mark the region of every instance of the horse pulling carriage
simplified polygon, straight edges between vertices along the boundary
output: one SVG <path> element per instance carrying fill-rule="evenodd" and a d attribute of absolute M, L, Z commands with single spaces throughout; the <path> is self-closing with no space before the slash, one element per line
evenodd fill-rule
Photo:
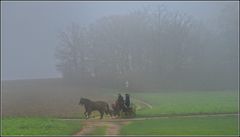
<path fill-rule="evenodd" d="M 126 118 L 135 117 L 136 115 L 136 107 L 130 102 L 130 98 L 129 94 L 125 94 L 125 101 L 123 98 L 121 95 L 122 94 L 119 94 L 117 99 L 114 104 L 111 105 L 112 109 L 110 109 L 108 103 L 103 101 L 92 101 L 88 99 L 84 98 L 81 98 L 79 104 L 84 105 L 85 109 L 84 115 L 87 119 L 91 115 L 92 111 L 99 111 L 100 115 L 100 119 L 102 119 L 104 114 L 104 112 L 107 116 L 109 114 L 112 118 L 113 116 L 116 117 Z"/>

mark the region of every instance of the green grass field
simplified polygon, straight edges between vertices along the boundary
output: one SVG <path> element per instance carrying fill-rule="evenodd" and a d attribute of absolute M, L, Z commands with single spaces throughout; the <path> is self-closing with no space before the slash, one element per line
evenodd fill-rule
<path fill-rule="evenodd" d="M 2 134 L 5 135 L 69 135 L 74 134 L 77 130 L 78 132 L 82 125 L 78 122 L 80 121 L 63 121 L 55 120 L 51 118 L 47 118 L 21 117 L 9 117 L 7 118 L 3 118 L 2 123 Z"/>
<path fill-rule="evenodd" d="M 152 109 L 150 109 L 146 107 L 137 112 L 137 116 L 159 116 L 167 114 L 167 115 L 184 114 L 190 114 L 213 113 L 237 113 L 238 111 L 238 92 L 236 91 L 197 91 L 199 92 L 191 91 L 182 91 L 176 92 L 178 91 L 171 91 L 173 92 L 145 93 L 132 93 L 131 95 L 148 103 L 152 105 Z"/>
<path fill-rule="evenodd" d="M 214 117 L 216 116 L 212 117 L 199 117 L 171 118 L 155 119 L 151 120 L 135 121 L 125 126 L 121 129 L 121 134 L 126 135 L 238 135 L 238 122 L 237 116 L 220 116 Z"/>
<path fill-rule="evenodd" d="M 4 83 L 3 94 L 3 103 L 2 108 L 3 112 L 2 127 L 1 131 L 3 135 L 72 135 L 81 129 L 82 125 L 78 121 L 70 120 L 72 121 L 53 120 L 59 118 L 81 118 L 84 107 L 78 105 L 80 97 L 87 97 L 93 100 L 104 100 L 113 103 L 117 98 L 117 93 L 125 93 L 115 89 L 110 89 L 84 88 L 76 86 L 64 85 L 60 81 L 54 80 L 18 81 Z M 174 117 L 164 119 L 145 120 L 139 121 L 131 121 L 129 125 L 125 125 L 122 127 L 121 134 L 128 135 L 184 135 L 236 135 L 238 131 L 237 121 L 238 121 L 237 117 L 231 116 L 191 117 L 181 118 L 177 118 L 173 115 L 181 115 L 211 113 L 238 113 L 238 91 L 163 91 L 159 90 L 153 92 L 149 91 L 143 92 L 129 92 L 133 102 L 138 108 L 137 113 L 137 117 L 145 117 L 169 115 Z M 93 135 L 104 135 L 107 127 L 99 127 L 90 134 Z M 151 108 L 147 107 L 145 104 L 141 103 L 141 101 L 148 103 L 153 107 Z"/>
<path fill-rule="evenodd" d="M 207 113 L 211 114 L 218 113 L 238 113 L 238 91 L 178 91 L 172 91 L 166 92 L 162 92 L 134 93 L 130 94 L 137 99 L 143 100 L 152 106 L 152 109 L 146 106 L 141 105 L 141 109 L 137 110 L 137 117 L 166 116 L 172 116 L 174 117 L 163 119 L 159 119 L 138 121 L 134 121 L 130 124 L 123 127 L 120 134 L 129 135 L 238 135 L 238 116 L 222 116 L 200 117 L 193 117 L 177 118 L 173 116 L 176 115 L 201 114 Z M 134 101 L 138 105 L 140 105 L 138 101 Z"/>

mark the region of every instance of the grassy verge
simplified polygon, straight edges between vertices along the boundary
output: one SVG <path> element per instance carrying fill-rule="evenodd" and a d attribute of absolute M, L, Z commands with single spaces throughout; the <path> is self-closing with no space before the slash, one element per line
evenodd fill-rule
<path fill-rule="evenodd" d="M 80 121 L 64 121 L 56 120 L 49 118 L 42 118 L 34 117 L 36 118 L 30 117 L 6 117 L 8 118 L 3 118 L 2 123 L 2 134 L 5 135 L 69 135 L 73 134 L 78 131 L 79 131 L 82 125 L 78 122 Z"/>
<path fill-rule="evenodd" d="M 167 115 L 182 114 L 188 114 L 209 113 L 233 113 L 238 112 L 238 100 L 237 91 L 208 91 L 210 92 L 202 91 L 195 92 L 191 91 L 180 91 L 178 92 L 174 92 L 144 93 L 132 93 L 131 95 L 137 98 L 145 101 L 152 105 L 152 109 L 146 108 L 148 107 L 143 108 L 138 111 L 137 112 L 137 116 L 155 116 L 164 115 L 169 114 Z"/>
<path fill-rule="evenodd" d="M 152 120 L 136 121 L 133 122 L 128 125 L 124 126 L 121 130 L 121 134 L 126 135 L 237 135 L 238 133 L 238 118 L 235 116 L 225 116 L 223 117 L 204 117 L 178 118 L 172 118 L 160 119 L 156 120 L 156 119 Z"/>

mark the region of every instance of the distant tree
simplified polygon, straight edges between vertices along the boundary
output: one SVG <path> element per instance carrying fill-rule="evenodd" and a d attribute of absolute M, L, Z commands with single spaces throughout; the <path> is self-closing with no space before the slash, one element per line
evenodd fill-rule
<path fill-rule="evenodd" d="M 70 77 L 70 78 L 79 74 L 83 75 L 86 71 L 86 67 L 85 63 L 87 56 L 87 54 L 86 49 L 88 45 L 87 36 L 87 29 L 83 27 L 73 23 L 67 30 L 62 32 L 59 34 L 60 44 L 57 48 L 55 54 L 56 57 L 58 62 L 57 67 L 57 68 L 64 76 L 65 77 Z"/>

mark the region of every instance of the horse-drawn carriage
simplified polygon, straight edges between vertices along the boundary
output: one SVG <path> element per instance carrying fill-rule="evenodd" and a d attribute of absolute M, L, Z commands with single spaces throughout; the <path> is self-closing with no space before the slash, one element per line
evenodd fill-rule
<path fill-rule="evenodd" d="M 115 102 L 115 103 L 111 105 L 112 109 L 112 114 L 113 116 L 117 116 L 123 118 L 135 117 L 136 115 L 136 107 L 132 102 L 131 104 L 129 94 L 125 94 L 125 101 L 121 95 L 120 93 L 118 96 L 118 98 Z"/>
<path fill-rule="evenodd" d="M 130 102 L 130 99 L 129 94 L 126 94 L 126 97 L 124 101 L 123 97 L 120 95 L 122 94 L 119 94 L 117 99 L 114 104 L 111 105 L 112 109 L 110 109 L 108 103 L 107 103 L 103 101 L 92 101 L 88 99 L 84 98 L 81 98 L 79 104 L 80 104 L 84 105 L 85 109 L 85 110 L 84 114 L 86 118 L 89 118 L 90 114 L 91 116 L 92 111 L 99 111 L 100 115 L 101 115 L 100 119 L 102 119 L 104 114 L 110 114 L 111 117 L 116 117 L 126 118 L 135 117 L 136 115 L 136 109 L 135 105 Z"/>

